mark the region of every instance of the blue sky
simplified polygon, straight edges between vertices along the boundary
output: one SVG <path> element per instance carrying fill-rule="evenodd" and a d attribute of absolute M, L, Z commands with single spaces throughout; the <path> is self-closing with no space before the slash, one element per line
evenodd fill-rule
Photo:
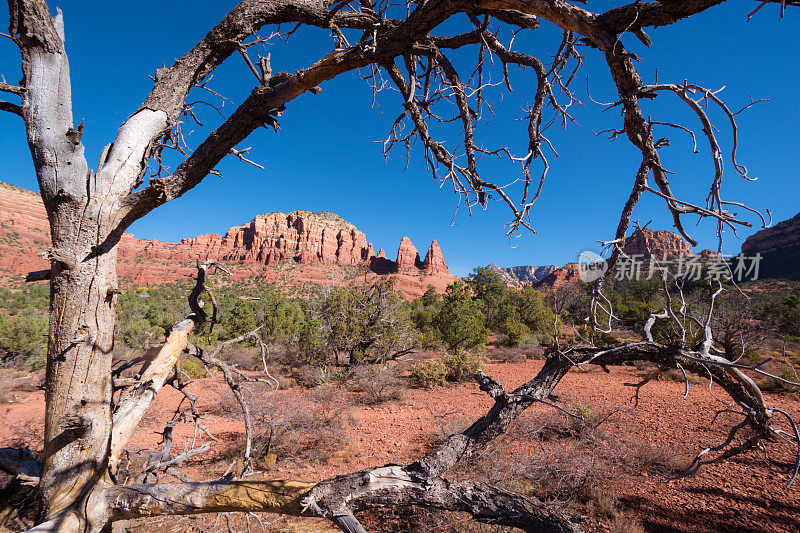
<path fill-rule="evenodd" d="M 382 92 L 373 106 L 371 91 L 357 73 L 346 74 L 325 84 L 320 95 L 307 94 L 288 104 L 278 133 L 261 128 L 241 145 L 268 170 L 262 171 L 229 157 L 218 167 L 224 177 L 209 176 L 196 189 L 136 222 L 131 230 L 137 237 L 170 241 L 207 232 L 219 233 L 265 212 L 301 209 L 334 211 L 356 225 L 392 258 L 403 235 L 408 235 L 423 255 L 433 237 L 440 243 L 452 272 L 463 276 L 476 265 L 562 264 L 574 260 L 581 250 L 597 248 L 596 240 L 611 238 L 641 157 L 623 137 L 613 143 L 593 133 L 622 125 L 616 109 L 605 112 L 586 97 L 587 74 L 593 99 L 613 102 L 616 92 L 598 51 L 583 47 L 584 65 L 574 87 L 586 107 L 573 108 L 577 122 L 563 131 L 555 127 L 547 133 L 561 157 L 550 157 L 551 168 L 543 193 L 532 212 L 536 235 L 523 233 L 509 243 L 503 225 L 510 213 L 497 201 L 469 217 L 463 209 L 454 216 L 456 198 L 447 184 L 441 187 L 426 170 L 420 150 L 414 150 L 407 171 L 401 151 L 384 158 L 379 144 L 402 107 L 398 93 Z M 781 23 L 773 6 L 767 6 L 748 24 L 745 16 L 756 3 L 737 1 L 714 8 L 690 20 L 649 32 L 654 44 L 648 49 L 629 35 L 622 39 L 643 60 L 636 65 L 646 83 L 652 83 L 658 67 L 659 81 L 682 83 L 684 79 L 715 89 L 727 86 L 721 94 L 736 110 L 754 98 L 773 98 L 739 115 L 740 159 L 759 180 L 751 184 L 736 176 L 726 160 L 726 198 L 773 210 L 776 222 L 797 214 L 800 191 L 797 125 L 800 120 L 797 85 L 800 80 L 796 51 L 800 14 L 790 8 Z M 147 76 L 187 50 L 235 4 L 221 1 L 105 3 L 68 0 L 49 4 L 64 11 L 72 75 L 75 121 L 86 120 L 85 143 L 90 164 L 96 164 L 102 146 L 111 141 L 120 123 L 139 106 L 152 85 Z M 477 135 L 486 147 L 509 146 L 516 155 L 526 152 L 525 122 L 518 120 L 531 91 L 532 73 L 512 70 L 513 93 L 500 90 L 491 95 L 497 113 Z M 675 192 L 683 198 L 701 204 L 708 192 L 713 169 L 704 144 L 699 154 L 691 154 L 691 141 L 683 132 L 663 131 L 672 144 L 661 152 L 665 167 L 677 173 L 671 179 Z M 20 118 L 3 112 L 0 116 L 0 179 L 31 189 L 37 187 Z M 300 30 L 286 45 L 269 45 L 274 69 L 291 71 L 311 64 L 331 49 L 331 38 L 321 29 Z M 240 56 L 234 56 L 218 69 L 209 85 L 235 102 L 242 102 L 255 83 Z M 673 97 L 666 95 L 643 103 L 645 113 L 655 120 L 679 122 L 700 131 L 696 119 Z M 541 29 L 518 35 L 514 48 L 546 59 L 557 47 L 560 33 L 544 22 Z M 658 230 L 672 225 L 660 198 L 644 197 L 634 217 Z M 8 39 L 0 39 L 0 72 L 11 82 L 19 79 L 19 53 Z M 687 217 L 685 225 L 703 248 L 715 248 L 714 223 Z M 518 168 L 484 159 L 482 177 L 505 181 L 518 177 Z M 715 114 L 725 155 L 730 151 L 730 132 L 721 116 Z M 468 77 L 471 52 L 454 57 L 464 77 Z M 742 241 L 726 233 L 725 252 L 737 253 Z M 198 111 L 207 127 L 219 124 L 214 111 Z M 436 33 L 445 35 L 464 27 L 457 19 Z M 197 144 L 208 130 L 194 126 L 190 144 Z M 590 1 L 587 8 L 603 12 L 612 2 Z M 3 5 L 0 24 L 7 28 L 7 11 Z M 229 113 L 234 107 L 228 102 L 222 112 Z M 452 129 L 440 131 L 453 140 Z M 742 239 L 756 230 L 744 229 Z"/>

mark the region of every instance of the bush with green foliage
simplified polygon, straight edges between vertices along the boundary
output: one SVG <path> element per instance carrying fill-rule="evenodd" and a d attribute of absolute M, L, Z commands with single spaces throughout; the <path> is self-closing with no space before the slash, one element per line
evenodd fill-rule
<path fill-rule="evenodd" d="M 487 327 L 493 330 L 498 329 L 499 325 L 503 320 L 502 313 L 502 308 L 506 299 L 508 289 L 500 273 L 485 267 L 476 267 L 467 280 L 467 284 L 474 295 L 474 298 L 485 317 Z"/>
<path fill-rule="evenodd" d="M 543 295 L 531 287 L 527 287 L 521 290 L 513 289 L 508 290 L 504 299 L 500 306 L 498 314 L 498 325 L 495 330 L 504 336 L 507 344 L 514 346 L 521 344 L 531 337 L 544 340 L 550 342 L 552 335 L 555 318 L 553 310 Z"/>
<path fill-rule="evenodd" d="M 412 365 L 411 370 L 412 377 L 416 384 L 425 388 L 430 388 L 436 386 L 441 386 L 445 385 L 448 373 L 448 369 L 440 359 L 435 359 L 427 361 L 419 362 Z"/>
<path fill-rule="evenodd" d="M 462 352 L 444 355 L 441 360 L 446 369 L 446 376 L 448 380 L 458 382 L 467 381 L 471 381 L 473 377 L 482 367 L 486 361 L 484 357 L 479 354 L 472 352 Z"/>
<path fill-rule="evenodd" d="M 46 358 L 48 331 L 48 323 L 47 319 L 36 314 L 30 314 L 23 312 L 11 317 L 7 312 L 0 311 L 0 357 L 4 366 L 11 366 L 32 370 L 36 370 L 45 366 Z"/>
<path fill-rule="evenodd" d="M 192 379 L 196 378 L 205 377 L 207 373 L 202 363 L 193 357 L 187 357 L 180 360 L 180 368 L 182 372 Z"/>
<path fill-rule="evenodd" d="M 442 306 L 442 298 L 433 286 L 429 286 L 423 296 L 413 301 L 406 304 L 409 316 L 417 332 L 417 344 L 419 348 L 432 350 L 439 348 L 442 342 L 436 323 L 437 316 Z"/>
<path fill-rule="evenodd" d="M 436 326 L 445 345 L 454 353 L 465 351 L 484 346 L 488 338 L 489 333 L 486 327 L 486 319 L 479 306 L 472 298 L 470 292 L 470 287 L 462 281 L 456 281 L 455 283 L 447 287 L 442 306 L 436 317 Z"/>
<path fill-rule="evenodd" d="M 381 363 L 413 347 L 416 339 L 414 327 L 407 310 L 401 299 L 388 282 L 382 281 L 378 283 L 324 288 L 306 307 L 306 321 L 301 333 L 300 348 L 303 358 L 310 364 L 325 362 L 332 358 L 335 364 L 372 363 Z"/>
<path fill-rule="evenodd" d="M 784 292 L 764 300 L 761 305 L 761 317 L 775 327 L 779 333 L 793 338 L 800 337 L 800 287 L 797 287 L 790 291 Z"/>

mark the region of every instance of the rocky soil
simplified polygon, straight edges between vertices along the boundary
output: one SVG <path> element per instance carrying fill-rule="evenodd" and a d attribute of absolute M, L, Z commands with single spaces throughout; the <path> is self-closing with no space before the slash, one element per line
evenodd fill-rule
<path fill-rule="evenodd" d="M 573 512 L 582 516 L 589 531 L 643 531 L 696 532 L 737 531 L 800 531 L 800 486 L 786 487 L 795 452 L 786 444 L 769 442 L 767 460 L 762 453 L 750 453 L 725 463 L 704 467 L 698 474 L 681 480 L 665 480 L 654 471 L 683 464 L 701 449 L 722 440 L 733 419 L 721 416 L 713 427 L 709 424 L 716 410 L 726 407 L 713 397 L 706 381 L 691 382 L 688 398 L 683 399 L 684 383 L 671 381 L 653 381 L 643 389 L 638 407 L 629 402 L 633 390 L 625 384 L 639 381 L 643 371 L 633 366 L 568 374 L 556 391 L 560 404 L 589 413 L 592 420 L 603 422 L 588 435 L 574 435 L 569 420 L 544 405 L 532 408 L 484 454 L 453 474 L 486 478 L 515 490 L 544 490 L 553 495 L 566 488 L 572 496 L 586 492 L 585 502 L 571 502 Z M 282 460 L 270 465 L 259 463 L 260 477 L 317 480 L 341 473 L 384 464 L 412 461 L 447 434 L 464 428 L 491 407 L 491 400 L 472 383 L 429 389 L 404 388 L 402 399 L 375 406 L 364 405 L 361 393 L 338 390 L 332 399 L 322 400 L 315 389 L 289 388 L 272 393 L 250 390 L 250 398 L 307 406 L 322 402 L 343 409 L 345 439 L 324 460 Z M 228 466 L 224 452 L 242 437 L 243 429 L 234 404 L 219 379 L 208 377 L 194 380 L 193 391 L 201 396 L 201 409 L 207 412 L 206 425 L 219 439 L 209 453 L 183 469 L 196 479 L 220 476 Z M 44 402 L 42 391 L 21 391 L 0 407 L 0 446 L 18 446 L 25 441 L 40 451 Z M 165 417 L 174 410 L 181 397 L 174 390 L 164 389 L 133 439 L 129 451 L 157 450 Z M 531 378 L 541 366 L 540 360 L 489 363 L 486 370 L 510 389 Z M 212 529 L 210 516 L 200 519 L 178 518 L 129 524 L 130 531 L 200 531 Z M 329 531 L 325 522 L 263 516 L 266 531 Z M 800 417 L 800 402 L 796 396 L 767 394 L 768 403 Z M 181 447 L 192 436 L 190 424 L 175 427 L 175 441 Z M 459 516 L 452 514 L 441 531 L 467 531 L 466 526 L 454 526 Z M 386 518 L 368 518 L 372 527 Z M 718 397 L 724 395 L 715 387 L 711 388 Z M 552 505 L 565 505 L 551 497 Z"/>

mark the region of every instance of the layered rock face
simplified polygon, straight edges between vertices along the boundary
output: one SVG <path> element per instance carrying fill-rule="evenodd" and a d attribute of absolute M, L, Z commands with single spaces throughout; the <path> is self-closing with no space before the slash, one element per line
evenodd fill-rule
<path fill-rule="evenodd" d="M 288 213 L 269 213 L 257 216 L 247 224 L 230 228 L 224 235 L 208 234 L 183 239 L 177 243 L 138 239 L 130 234 L 123 234 L 118 247 L 118 275 L 138 283 L 148 284 L 185 279 L 193 274 L 192 261 L 211 258 L 230 264 L 240 264 L 239 276 L 275 277 L 265 272 L 263 267 L 287 265 L 307 266 L 304 272 L 296 272 L 280 279 L 289 283 L 312 281 L 335 281 L 344 275 L 332 274 L 332 267 L 359 266 L 376 274 L 392 274 L 414 278 L 419 287 L 409 281 L 405 283 L 411 292 L 424 291 L 428 283 L 443 287 L 456 278 L 449 274 L 441 249 L 436 241 L 432 242 L 424 261 L 420 260 L 417 250 L 406 236 L 401 240 L 396 262 L 388 259 L 382 247 L 376 255 L 373 245 L 354 225 L 331 212 L 316 213 L 302 210 Z M 15 275 L 48 268 L 49 264 L 37 254 L 50 247 L 49 226 L 44 207 L 38 194 L 0 181 L 0 271 Z"/>
<path fill-rule="evenodd" d="M 800 212 L 792 218 L 778 223 L 770 228 L 762 229 L 746 239 L 742 246 L 742 253 L 749 258 L 761 253 L 762 258 L 759 267 L 759 277 L 774 277 L 798 280 L 800 276 Z"/>
<path fill-rule="evenodd" d="M 525 265 L 509 267 L 500 267 L 493 262 L 485 268 L 500 273 L 503 279 L 506 284 L 518 286 L 525 285 L 534 285 L 546 278 L 549 274 L 558 269 L 557 265 L 537 266 Z"/>
<path fill-rule="evenodd" d="M 15 274 L 23 274 L 31 271 L 49 268 L 49 263 L 37 254 L 51 246 L 49 225 L 44 207 L 40 195 L 0 181 L 0 269 Z"/>
<path fill-rule="evenodd" d="M 666 256 L 671 257 L 686 255 L 693 255 L 690 244 L 675 233 L 667 230 L 652 230 L 648 228 L 644 228 L 627 238 L 623 249 L 624 253 L 630 256 L 636 255 L 644 258 L 648 258 L 654 256 L 658 258 Z"/>
<path fill-rule="evenodd" d="M 176 244 L 151 241 L 140 250 L 130 239 L 125 243 L 135 254 L 154 259 L 181 260 L 212 257 L 221 261 L 245 263 L 259 263 L 267 266 L 290 258 L 302 264 L 353 265 L 367 265 L 374 254 L 363 232 L 337 215 L 327 212 L 294 211 L 290 213 L 270 213 L 257 216 L 247 224 L 230 228 L 225 235 L 207 234 L 192 238 L 185 238 Z"/>
<path fill-rule="evenodd" d="M 398 270 L 401 269 L 421 266 L 420 258 L 417 250 L 408 237 L 404 236 L 401 240 L 398 250 L 397 258 L 395 263 Z"/>
<path fill-rule="evenodd" d="M 568 263 L 563 267 L 557 268 L 550 272 L 540 283 L 543 286 L 553 288 L 557 288 L 571 284 L 576 284 L 581 281 L 580 276 L 579 265 L 576 263 Z"/>
<path fill-rule="evenodd" d="M 433 240 L 429 248 L 425 258 L 422 264 L 422 268 L 428 272 L 437 273 L 448 273 L 449 271 L 440 247 L 437 241 Z"/>

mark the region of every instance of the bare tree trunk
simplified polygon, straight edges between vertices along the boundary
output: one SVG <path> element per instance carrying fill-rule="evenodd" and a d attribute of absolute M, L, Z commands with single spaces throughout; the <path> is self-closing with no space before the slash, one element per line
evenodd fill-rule
<path fill-rule="evenodd" d="M 53 261 L 51 282 L 50 327 L 48 349 L 44 462 L 40 487 L 41 495 L 40 518 L 44 520 L 71 506 L 85 507 L 86 500 L 98 483 L 106 477 L 112 418 L 112 387 L 111 370 L 114 323 L 114 298 L 116 291 L 116 249 L 99 250 L 98 236 L 107 234 L 108 208 L 99 192 L 87 190 L 84 198 L 57 206 L 50 216 L 53 221 L 68 217 L 81 222 L 62 231 L 63 226 L 52 224 L 52 237 L 55 249 L 61 258 Z M 93 185 L 94 175 L 90 175 L 89 188 Z M 70 232 L 75 227 L 79 228 L 77 233 Z M 86 523 L 88 530 L 95 529 Z"/>

